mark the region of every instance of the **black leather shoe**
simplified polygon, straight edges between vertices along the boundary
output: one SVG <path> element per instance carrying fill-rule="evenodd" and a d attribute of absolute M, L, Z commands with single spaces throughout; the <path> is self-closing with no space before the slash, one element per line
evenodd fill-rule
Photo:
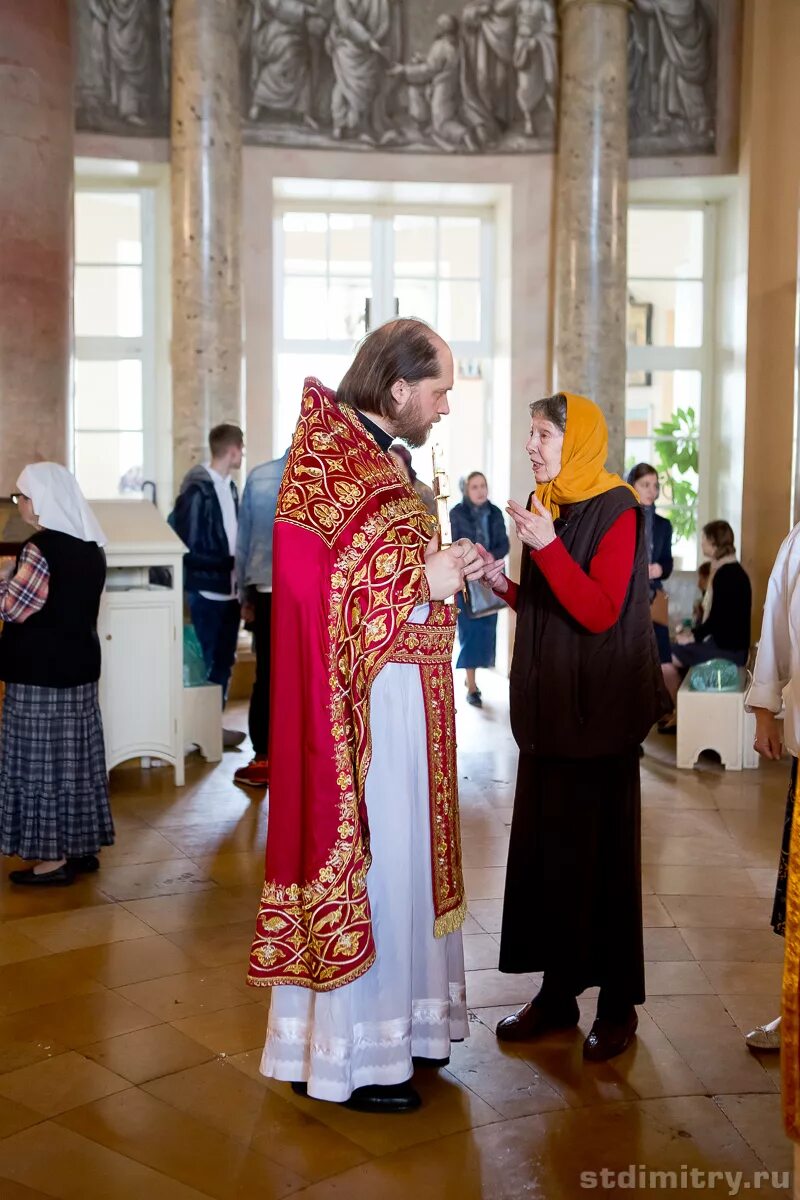
<path fill-rule="evenodd" d="M 67 859 L 67 865 L 75 872 L 81 874 L 89 874 L 97 872 L 100 866 L 100 862 L 97 856 L 92 854 L 75 857 L 71 857 Z"/>
<path fill-rule="evenodd" d="M 538 1004 L 534 999 L 517 1012 L 502 1019 L 496 1027 L 496 1037 L 502 1041 L 526 1041 L 535 1039 L 549 1033 L 574 1027 L 578 1024 L 580 1014 L 577 1002 L 574 998 L 559 1008 Z"/>
<path fill-rule="evenodd" d="M 353 1110 L 366 1113 L 395 1113 L 416 1111 L 421 1105 L 421 1097 L 408 1081 L 401 1084 L 388 1086 L 371 1085 L 355 1089 L 343 1106 Z"/>
<path fill-rule="evenodd" d="M 307 1096 L 307 1082 L 291 1082 L 291 1089 L 297 1094 L 303 1096 Z"/>
<path fill-rule="evenodd" d="M 450 1060 L 449 1056 L 441 1059 L 437 1059 L 419 1056 L 413 1056 L 412 1061 L 415 1068 L 434 1069 L 442 1069 L 448 1066 Z"/>
<path fill-rule="evenodd" d="M 63 887 L 72 885 L 75 880 L 75 871 L 67 864 L 48 872 L 36 874 L 33 868 L 11 871 L 8 879 L 15 884 L 33 887 Z"/>
<path fill-rule="evenodd" d="M 612 1019 L 601 1017 L 596 1017 L 591 1030 L 584 1043 L 583 1056 L 586 1061 L 601 1062 L 620 1055 L 634 1039 L 638 1025 L 638 1017 L 633 1007 L 627 1016 L 621 1019 Z"/>

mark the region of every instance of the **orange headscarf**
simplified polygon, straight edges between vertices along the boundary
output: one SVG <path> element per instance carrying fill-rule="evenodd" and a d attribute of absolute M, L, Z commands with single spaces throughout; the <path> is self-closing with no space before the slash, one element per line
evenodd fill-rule
<path fill-rule="evenodd" d="M 608 431 L 604 415 L 597 405 L 585 397 L 569 393 L 562 393 L 567 399 L 566 429 L 563 444 L 561 470 L 554 480 L 537 486 L 536 495 L 543 506 L 549 510 L 554 519 L 558 518 L 561 507 L 590 499 L 619 487 L 626 487 L 638 498 L 638 494 L 618 475 L 608 472 L 605 468 L 608 451 Z"/>

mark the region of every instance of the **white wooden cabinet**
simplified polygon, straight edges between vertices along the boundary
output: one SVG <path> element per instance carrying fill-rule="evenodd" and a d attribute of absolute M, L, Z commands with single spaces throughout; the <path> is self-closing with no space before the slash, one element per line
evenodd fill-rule
<path fill-rule="evenodd" d="M 107 764 L 109 769 L 131 758 L 158 758 L 174 765 L 176 786 L 184 784 L 183 697 L 183 602 L 182 559 L 186 548 L 155 507 L 147 500 L 94 501 L 91 505 L 108 538 L 106 549 L 108 573 L 98 621 L 102 660 L 99 694 L 104 727 Z M 171 586 L 150 584 L 151 567 L 169 568 Z"/>

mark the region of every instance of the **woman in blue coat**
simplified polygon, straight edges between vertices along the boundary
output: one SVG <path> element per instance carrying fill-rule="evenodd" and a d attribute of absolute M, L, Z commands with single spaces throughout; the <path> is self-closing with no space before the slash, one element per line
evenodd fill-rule
<path fill-rule="evenodd" d="M 673 570 L 672 542 L 674 529 L 669 521 L 656 513 L 655 506 L 660 491 L 658 476 L 655 468 L 648 463 L 639 463 L 630 471 L 627 481 L 637 492 L 645 517 L 646 544 L 648 552 L 651 605 L 658 593 L 663 591 L 663 582 L 669 578 Z M 669 625 L 654 621 L 654 629 L 661 663 L 672 663 Z"/>
<path fill-rule="evenodd" d="M 509 544 L 504 518 L 500 509 L 489 501 L 487 479 L 481 472 L 473 472 L 467 478 L 463 489 L 464 499 L 449 512 L 453 539 L 467 538 L 489 551 L 495 559 L 502 559 L 508 554 Z M 463 598 L 459 595 L 458 629 L 460 652 L 456 666 L 466 670 L 467 701 L 478 708 L 482 706 L 481 692 L 476 683 L 476 669 L 495 666 L 497 618 L 496 613 L 478 618 L 471 617 L 464 607 Z"/>

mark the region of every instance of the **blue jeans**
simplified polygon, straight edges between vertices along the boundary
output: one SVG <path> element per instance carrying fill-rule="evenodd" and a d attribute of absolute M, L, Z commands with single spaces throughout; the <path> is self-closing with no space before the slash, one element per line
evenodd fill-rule
<path fill-rule="evenodd" d="M 202 650 L 209 682 L 219 684 L 222 689 L 222 702 L 224 707 L 235 657 L 241 617 L 239 600 L 222 601 L 209 600 L 198 592 L 188 592 L 188 602 L 193 625 Z"/>

